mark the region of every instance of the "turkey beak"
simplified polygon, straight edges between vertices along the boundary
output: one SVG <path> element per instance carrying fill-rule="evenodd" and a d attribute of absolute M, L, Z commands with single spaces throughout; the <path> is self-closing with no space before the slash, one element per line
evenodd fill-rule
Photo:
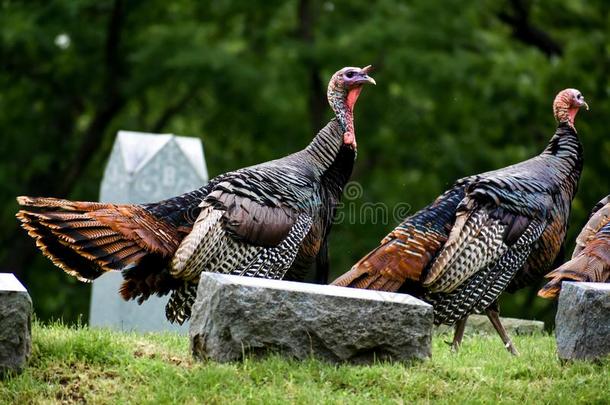
<path fill-rule="evenodd" d="M 589 107 L 588 105 L 584 100 L 582 106 L 584 106 L 588 112 L 589 108 Z"/>
<path fill-rule="evenodd" d="M 371 65 L 369 65 L 363 68 L 362 68 L 360 74 L 359 72 L 359 77 L 357 81 L 358 84 L 370 83 L 371 84 L 376 85 L 376 81 L 371 77 L 367 74 L 373 70 L 373 69 Z"/>
<path fill-rule="evenodd" d="M 364 75 L 365 81 L 366 83 L 370 83 L 371 84 L 376 85 L 376 81 L 371 77 L 367 75 Z"/>

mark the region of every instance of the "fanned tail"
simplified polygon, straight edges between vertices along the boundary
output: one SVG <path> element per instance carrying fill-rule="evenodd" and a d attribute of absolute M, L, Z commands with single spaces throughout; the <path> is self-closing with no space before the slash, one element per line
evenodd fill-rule
<path fill-rule="evenodd" d="M 159 220 L 139 205 L 119 205 L 102 203 L 73 201 L 51 198 L 18 197 L 17 201 L 23 207 L 15 216 L 21 221 L 21 225 L 35 241 L 42 253 L 67 273 L 82 281 L 89 282 L 106 272 L 122 270 L 126 279 L 120 291 L 124 299 L 139 298 L 140 302 L 154 293 L 162 294 L 167 293 L 174 283 L 167 281 L 169 275 L 163 271 L 168 258 L 175 250 L 180 239 L 177 231 L 163 221 Z"/>
<path fill-rule="evenodd" d="M 88 215 L 89 212 L 109 207 L 98 203 L 80 203 L 59 199 L 20 197 L 16 200 L 24 209 L 20 210 L 16 216 L 22 223 L 22 227 L 27 230 L 29 235 L 36 240 L 36 244 L 45 256 L 49 258 L 60 268 L 82 281 L 91 281 L 107 271 L 118 270 L 140 260 L 145 253 L 135 242 L 124 238 L 110 227 Z"/>

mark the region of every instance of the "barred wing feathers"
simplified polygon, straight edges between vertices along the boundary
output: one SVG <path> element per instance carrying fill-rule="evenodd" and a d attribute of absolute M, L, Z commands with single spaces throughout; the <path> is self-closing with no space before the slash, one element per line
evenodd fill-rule
<path fill-rule="evenodd" d="M 190 316 L 190 308 L 195 298 L 194 286 L 202 272 L 211 272 L 277 279 L 282 279 L 292 266 L 319 213 L 321 204 L 316 192 L 316 184 L 311 173 L 290 163 L 290 158 L 242 169 L 225 176 L 214 187 L 199 205 L 200 211 L 191 231 L 180 244 L 171 262 L 170 273 L 173 278 L 188 282 L 174 292 L 166 308 L 166 314 L 169 320 L 181 323 Z"/>
<path fill-rule="evenodd" d="M 433 292 L 450 292 L 478 271 L 494 263 L 507 252 L 510 248 L 522 235 L 535 219 L 543 221 L 546 227 L 553 205 L 553 195 L 558 192 L 558 187 L 537 172 L 546 165 L 541 165 L 541 156 L 523 162 L 503 169 L 474 176 L 466 189 L 466 196 L 457 209 L 455 224 L 444 247 L 431 267 L 423 285 Z"/>
<path fill-rule="evenodd" d="M 541 235 L 546 225 L 545 221 L 533 220 L 512 245 L 497 259 L 474 273 L 449 293 L 428 293 L 425 299 L 434 306 L 434 324 L 452 324 L 473 312 L 482 312 L 496 301 L 518 271 L 524 264 L 531 252 L 535 242 Z"/>
<path fill-rule="evenodd" d="M 191 232 L 184 240 L 173 259 L 171 269 L 172 277 L 188 281 L 174 291 L 166 307 L 166 316 L 170 321 L 181 323 L 190 317 L 191 307 L 196 297 L 196 286 L 201 272 L 217 272 L 244 276 L 282 279 L 293 263 L 303 240 L 312 227 L 312 217 L 306 214 L 300 214 L 283 239 L 274 248 L 237 239 L 223 229 L 222 220 L 223 212 L 210 206 L 205 206 L 202 211 Z"/>

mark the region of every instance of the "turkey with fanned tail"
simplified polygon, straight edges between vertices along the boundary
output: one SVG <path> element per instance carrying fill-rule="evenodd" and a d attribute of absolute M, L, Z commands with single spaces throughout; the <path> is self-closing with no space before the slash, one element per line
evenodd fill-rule
<path fill-rule="evenodd" d="M 81 281 L 91 281 L 105 272 L 115 270 L 122 271 L 124 281 L 119 291 L 124 299 L 137 299 L 140 303 L 153 294 L 161 295 L 172 294 L 166 308 L 166 316 L 171 321 L 181 323 L 190 317 L 191 306 L 194 301 L 200 273 L 206 271 L 257 277 L 300 280 L 315 261 L 319 266 L 318 280 L 327 282 L 327 240 L 336 206 L 351 174 L 356 154 L 353 108 L 364 84 L 376 82 L 369 76 L 370 66 L 363 68 L 347 67 L 336 72 L 329 82 L 327 96 L 335 116 L 315 137 L 305 149 L 283 158 L 217 176 L 202 188 L 158 203 L 135 205 L 127 205 L 71 201 L 52 198 L 17 197 L 22 208 L 16 215 L 42 252 L 58 266 Z"/>
<path fill-rule="evenodd" d="M 456 350 L 461 343 L 468 314 L 485 311 L 510 353 L 518 354 L 499 319 L 497 300 L 503 291 L 518 289 L 541 278 L 552 265 L 559 253 L 565 237 L 570 209 L 583 165 L 582 149 L 574 124 L 575 115 L 582 106 L 588 108 L 581 93 L 574 89 L 565 89 L 557 95 L 553 104 L 553 110 L 558 126 L 546 149 L 539 155 L 526 161 L 501 169 L 461 179 L 431 204 L 406 219 L 382 240 L 381 244 L 355 264 L 352 269 L 334 281 L 334 285 L 388 291 L 399 291 L 411 293 L 432 304 L 434 308 L 434 323 L 457 325 L 452 346 Z"/>

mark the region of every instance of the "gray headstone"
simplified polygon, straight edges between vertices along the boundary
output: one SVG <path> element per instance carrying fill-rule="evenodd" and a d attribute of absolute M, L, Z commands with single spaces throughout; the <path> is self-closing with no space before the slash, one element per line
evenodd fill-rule
<path fill-rule="evenodd" d="M 203 186 L 208 179 L 202 143 L 198 138 L 181 137 L 168 134 L 152 134 L 124 131 L 119 131 L 106 167 L 100 190 L 100 201 L 116 203 L 142 203 L 153 202 L 176 196 Z M 121 273 L 114 272 L 105 274 L 93 282 L 90 315 L 90 325 L 110 327 L 118 330 L 151 331 L 178 331 L 186 334 L 188 326 L 171 324 L 165 318 L 165 305 L 169 297 L 151 297 L 140 306 L 134 301 L 124 302 L 118 293 L 122 279 Z"/>
<path fill-rule="evenodd" d="M 191 348 L 195 358 L 224 362 L 242 359 L 244 354 L 261 355 L 277 353 L 302 359 L 312 356 L 329 362 L 341 362 L 368 363 L 378 360 L 405 361 L 428 358 L 431 353 L 431 338 L 433 323 L 433 311 L 430 305 L 408 295 L 339 287 L 225 275 L 213 273 L 203 273 L 198 286 L 198 296 L 193 308 L 190 330 Z"/>
<path fill-rule="evenodd" d="M 25 366 L 31 352 L 31 329 L 32 301 L 27 291 L 21 283 L 10 273 L 0 273 L 0 374 L 4 374 L 8 371 L 21 372 Z"/>
<path fill-rule="evenodd" d="M 544 322 L 532 320 L 513 318 L 501 317 L 500 319 L 504 327 L 510 335 L 531 335 L 537 333 L 542 333 L 544 330 Z M 468 318 L 465 330 L 465 335 L 479 334 L 496 335 L 497 333 L 486 315 L 470 315 Z M 436 329 L 436 333 L 453 333 L 455 327 L 444 325 L 439 325 Z"/>
<path fill-rule="evenodd" d="M 556 318 L 556 334 L 558 355 L 562 359 L 579 359 L 590 360 L 610 355 L 610 283 L 564 282 L 561 287 Z"/>

